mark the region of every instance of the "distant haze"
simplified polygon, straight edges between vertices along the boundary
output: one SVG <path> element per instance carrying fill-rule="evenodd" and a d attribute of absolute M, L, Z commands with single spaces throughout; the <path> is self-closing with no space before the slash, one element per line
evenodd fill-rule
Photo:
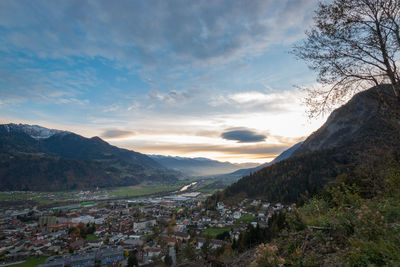
<path fill-rule="evenodd" d="M 251 168 L 259 165 L 254 163 L 240 164 L 234 164 L 227 162 L 221 162 L 208 159 L 204 158 L 190 158 L 176 157 L 156 155 L 149 155 L 151 158 L 167 168 L 175 170 L 181 172 L 186 175 L 191 176 L 206 176 L 230 173 L 242 169 Z"/>

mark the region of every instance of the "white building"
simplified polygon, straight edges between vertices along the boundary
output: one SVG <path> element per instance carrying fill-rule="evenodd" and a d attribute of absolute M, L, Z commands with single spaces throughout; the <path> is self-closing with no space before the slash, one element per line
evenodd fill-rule
<path fill-rule="evenodd" d="M 133 230 L 136 231 L 144 230 L 152 227 L 157 224 L 155 219 L 150 219 L 152 220 L 143 220 L 138 222 L 134 222 L 133 225 Z"/>
<path fill-rule="evenodd" d="M 91 223 L 95 222 L 95 218 L 91 216 L 87 215 L 86 216 L 82 216 L 75 218 L 71 219 L 72 223 L 81 223 L 81 222 L 85 224 Z"/>
<path fill-rule="evenodd" d="M 233 214 L 233 218 L 236 219 L 240 219 L 241 217 L 241 213 L 239 211 L 235 211 Z"/>

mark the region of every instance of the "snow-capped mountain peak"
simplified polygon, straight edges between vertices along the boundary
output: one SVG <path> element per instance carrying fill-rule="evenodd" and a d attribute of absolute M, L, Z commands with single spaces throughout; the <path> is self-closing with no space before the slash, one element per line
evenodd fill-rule
<path fill-rule="evenodd" d="M 6 124 L 2 126 L 4 126 L 7 132 L 9 132 L 17 130 L 21 131 L 27 134 L 33 138 L 38 140 L 39 139 L 45 139 L 59 133 L 65 132 L 65 131 L 53 129 L 50 129 L 36 125 L 18 124 Z"/>

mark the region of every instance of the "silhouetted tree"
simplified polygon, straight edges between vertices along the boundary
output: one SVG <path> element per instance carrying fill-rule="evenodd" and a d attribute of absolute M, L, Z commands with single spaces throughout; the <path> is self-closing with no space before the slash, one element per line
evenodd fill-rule
<path fill-rule="evenodd" d="M 310 68 L 318 72 L 318 81 L 322 84 L 322 88 L 307 88 L 308 96 L 306 101 L 310 108 L 310 115 L 314 116 L 330 110 L 335 104 L 358 91 L 372 86 L 376 86 L 380 98 L 386 107 L 400 106 L 400 72 L 399 68 L 400 48 L 400 0 L 334 0 L 330 2 L 321 2 L 315 13 L 314 19 L 315 25 L 308 31 L 306 40 L 294 47 L 294 53 L 300 58 L 308 61 Z M 382 84 L 390 84 L 394 94 L 388 95 L 378 86 Z"/>

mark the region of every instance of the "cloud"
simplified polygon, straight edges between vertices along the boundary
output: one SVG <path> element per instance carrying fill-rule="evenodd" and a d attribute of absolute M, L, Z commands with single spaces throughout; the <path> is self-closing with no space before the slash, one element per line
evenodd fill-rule
<path fill-rule="evenodd" d="M 227 140 L 232 140 L 236 141 L 240 143 L 248 143 L 263 142 L 268 137 L 264 135 L 256 133 L 257 132 L 248 129 L 238 128 L 234 128 L 236 129 L 231 129 L 221 134 L 221 137 Z"/>
<path fill-rule="evenodd" d="M 161 153 L 174 155 L 175 154 L 185 154 L 202 153 L 200 152 L 209 153 L 219 153 L 231 155 L 246 155 L 261 156 L 265 158 L 278 156 L 277 155 L 292 145 L 293 144 L 273 144 L 241 145 L 237 146 L 225 145 L 213 145 L 205 143 L 195 144 L 162 144 L 153 145 L 149 144 L 136 144 L 130 148 L 129 144 L 125 144 L 125 147 L 144 153 L 154 154 L 155 153 Z"/>
<path fill-rule="evenodd" d="M 4 49 L 11 50 L 15 48 L 43 57 L 60 58 L 73 56 L 94 58 L 98 56 L 122 62 L 127 66 L 138 60 L 144 64 L 155 65 L 165 61 L 182 62 L 203 62 L 228 61 L 247 56 L 251 53 L 264 51 L 268 46 L 294 36 L 302 35 L 304 28 L 309 22 L 315 1 L 311 0 L 284 0 L 280 1 L 266 0 L 227 0 L 186 2 L 182 0 L 168 1 L 159 0 L 137 1 L 122 0 L 117 3 L 108 0 L 90 1 L 79 0 L 61 1 L 51 1 L 39 0 L 34 3 L 20 0 L 2 0 L 0 4 L 0 25 L 2 30 L 0 40 L 4 45 Z"/>
<path fill-rule="evenodd" d="M 270 100 L 274 100 L 274 96 L 271 94 L 266 94 L 259 92 L 254 91 L 250 91 L 248 92 L 244 92 L 231 95 L 230 96 L 231 99 L 239 103 L 267 103 L 272 101 Z"/>
<path fill-rule="evenodd" d="M 129 111 L 133 111 L 131 110 L 136 111 L 141 107 L 141 105 L 138 101 L 134 100 L 132 104 L 126 109 Z"/>
<path fill-rule="evenodd" d="M 302 33 L 314 4 L 311 0 L 288 0 L 276 1 L 270 0 L 236 1 L 226 0 L 186 2 L 179 0 L 120 1 L 116 4 L 106 0 L 93 1 L 85 0 L 55 1 L 37 0 L 34 4 L 24 0 L 2 0 L 0 4 L 0 51 L 2 59 L 0 68 L 10 73 L 0 73 L 0 99 L 9 102 L 61 103 L 71 106 L 90 102 L 90 112 L 99 114 L 99 110 L 116 102 L 121 108 L 115 111 L 134 113 L 148 109 L 158 110 L 163 107 L 162 114 L 169 108 L 179 114 L 220 112 L 232 113 L 242 110 L 239 106 L 227 109 L 217 107 L 220 102 L 233 106 L 237 103 L 224 92 L 224 98 L 209 98 L 228 87 L 231 92 L 249 88 L 254 91 L 260 88 L 246 82 L 255 80 L 247 73 L 264 72 L 263 68 L 252 69 L 252 60 L 269 51 L 270 47 L 293 33 Z M 64 92 L 63 96 L 50 97 L 50 93 L 55 90 Z M 125 92 L 121 95 L 110 93 L 113 86 Z M 134 96 L 140 105 L 128 103 Z M 236 75 L 236 68 L 247 72 Z M 126 84 L 133 84 L 132 88 L 127 89 Z M 184 109 L 181 104 L 188 104 Z M 242 104 L 250 105 L 250 101 Z"/>
<path fill-rule="evenodd" d="M 157 100 L 166 104 L 170 105 L 179 104 L 183 104 L 188 102 L 193 99 L 195 94 L 196 93 L 183 90 L 185 91 L 178 91 L 172 90 L 167 93 L 164 94 L 159 92 L 153 91 L 152 90 L 149 94 L 150 99 Z"/>
<path fill-rule="evenodd" d="M 93 72 L 87 72 L 78 70 L 68 71 L 47 70 L 43 68 L 34 68 L 30 65 L 14 63 L 11 67 L 6 65 L 8 67 L 0 70 L 0 98 L 5 99 L 9 102 L 25 102 L 31 100 L 41 103 L 70 104 L 86 105 L 90 101 L 82 96 L 83 88 L 92 87 L 98 83 Z"/>
<path fill-rule="evenodd" d="M 108 139 L 119 138 L 129 137 L 135 135 L 135 133 L 131 131 L 122 130 L 116 129 L 106 129 L 101 135 L 101 137 Z"/>
<path fill-rule="evenodd" d="M 289 106 L 294 104 L 304 97 L 304 93 L 297 89 L 292 90 L 287 90 L 279 92 L 268 92 L 268 93 L 256 91 L 246 91 L 233 94 L 229 95 L 228 98 L 239 104 L 244 104 L 250 106 L 262 105 L 266 105 L 275 106 L 275 107 L 289 104 Z"/>
<path fill-rule="evenodd" d="M 242 91 L 237 93 L 213 95 L 208 103 L 211 108 L 222 111 L 226 113 L 230 112 L 232 114 L 236 113 L 269 112 L 275 113 L 296 112 L 304 112 L 302 100 L 305 96 L 304 92 L 298 89 L 292 89 L 290 90 L 265 92 L 261 91 Z"/>

